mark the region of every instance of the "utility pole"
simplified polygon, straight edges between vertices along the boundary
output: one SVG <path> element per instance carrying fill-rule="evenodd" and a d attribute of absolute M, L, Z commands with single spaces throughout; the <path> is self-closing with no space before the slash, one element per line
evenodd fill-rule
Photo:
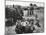
<path fill-rule="evenodd" d="M 14 9 L 14 5 L 13 3 L 13 7 Z"/>

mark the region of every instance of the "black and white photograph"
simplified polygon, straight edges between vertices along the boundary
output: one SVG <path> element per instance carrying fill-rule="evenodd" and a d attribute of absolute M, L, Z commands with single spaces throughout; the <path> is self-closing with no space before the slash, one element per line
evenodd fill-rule
<path fill-rule="evenodd" d="M 27 34 L 31 33 L 29 34 L 34 33 L 44 33 L 44 3 L 42 2 L 29 1 L 21 1 L 9 0 L 5 0 L 5 35 L 10 35 L 23 34 Z"/>

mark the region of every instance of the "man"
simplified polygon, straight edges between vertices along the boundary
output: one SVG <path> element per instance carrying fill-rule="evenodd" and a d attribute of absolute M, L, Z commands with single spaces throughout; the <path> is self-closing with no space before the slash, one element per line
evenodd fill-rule
<path fill-rule="evenodd" d="M 16 29 L 15 30 L 17 34 L 19 34 L 23 33 L 21 22 L 21 20 L 17 20 L 16 25 Z"/>
<path fill-rule="evenodd" d="M 39 31 L 41 27 L 39 23 L 39 20 L 37 18 L 34 22 L 33 28 L 34 26 L 35 30 L 32 32 L 38 32 Z"/>

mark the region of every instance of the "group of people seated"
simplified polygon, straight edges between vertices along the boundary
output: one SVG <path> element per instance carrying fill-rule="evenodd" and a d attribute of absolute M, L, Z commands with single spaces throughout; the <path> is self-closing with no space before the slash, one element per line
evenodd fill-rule
<path fill-rule="evenodd" d="M 17 34 L 26 33 L 34 33 L 36 31 L 34 30 L 40 27 L 39 22 L 39 20 L 29 19 L 25 20 L 27 19 L 22 19 L 24 20 L 17 20 L 16 25 L 15 31 Z"/>

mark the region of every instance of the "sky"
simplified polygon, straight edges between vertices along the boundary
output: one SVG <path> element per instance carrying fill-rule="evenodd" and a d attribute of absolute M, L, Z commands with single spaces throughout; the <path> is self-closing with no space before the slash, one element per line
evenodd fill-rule
<path fill-rule="evenodd" d="M 14 5 L 12 4 L 16 5 L 27 6 L 29 6 L 30 3 L 35 4 L 38 6 L 44 7 L 44 3 L 42 3 L 32 2 L 26 1 L 28 2 L 20 2 L 10 1 L 6 1 L 6 5 Z"/>

